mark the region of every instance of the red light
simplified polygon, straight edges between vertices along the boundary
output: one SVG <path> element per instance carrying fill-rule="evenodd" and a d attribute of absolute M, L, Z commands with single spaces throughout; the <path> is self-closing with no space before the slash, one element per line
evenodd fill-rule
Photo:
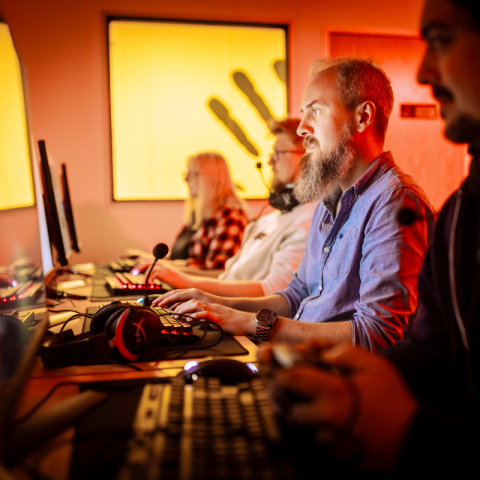
<path fill-rule="evenodd" d="M 123 289 L 127 289 L 127 285 L 123 285 Z"/>

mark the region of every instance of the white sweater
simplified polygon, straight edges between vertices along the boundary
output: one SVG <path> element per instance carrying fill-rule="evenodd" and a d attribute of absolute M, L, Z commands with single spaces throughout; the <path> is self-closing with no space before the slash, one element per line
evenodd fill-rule
<path fill-rule="evenodd" d="M 224 273 L 219 276 L 219 280 L 233 281 L 248 280 L 260 280 L 264 296 L 270 295 L 285 288 L 295 273 L 304 255 L 310 225 L 316 204 L 304 204 L 296 207 L 290 212 L 283 213 L 277 210 L 249 223 L 245 229 L 242 245 L 237 253 L 226 262 Z"/>

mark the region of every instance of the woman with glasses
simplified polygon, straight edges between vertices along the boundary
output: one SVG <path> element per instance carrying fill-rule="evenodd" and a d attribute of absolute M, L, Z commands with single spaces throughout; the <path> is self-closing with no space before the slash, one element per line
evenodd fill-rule
<path fill-rule="evenodd" d="M 185 225 L 171 250 L 171 260 L 184 260 L 187 267 L 205 270 L 223 270 L 226 260 L 235 254 L 240 246 L 247 221 L 244 204 L 236 194 L 225 159 L 219 154 L 207 152 L 198 154 L 189 158 L 187 164 L 187 171 L 184 177 L 189 189 L 189 196 L 185 203 Z"/>

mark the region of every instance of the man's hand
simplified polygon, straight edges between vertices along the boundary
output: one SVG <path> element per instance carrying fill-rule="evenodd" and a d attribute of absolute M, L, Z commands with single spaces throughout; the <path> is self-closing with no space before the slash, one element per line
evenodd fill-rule
<path fill-rule="evenodd" d="M 187 315 L 199 319 L 209 320 L 217 324 L 226 332 L 236 335 L 254 335 L 256 325 L 254 319 L 256 314 L 235 310 L 225 306 L 213 303 L 204 303 L 198 300 L 190 300 L 178 305 L 173 309 L 174 313 Z"/>
<path fill-rule="evenodd" d="M 169 292 L 157 298 L 152 304 L 162 307 L 170 306 L 175 313 L 188 315 L 198 319 L 206 319 L 216 323 L 221 326 L 223 330 L 234 335 L 254 335 L 255 331 L 255 314 L 235 310 L 222 304 L 227 299 L 195 289 L 189 289 L 185 290 L 177 290 Z"/>
<path fill-rule="evenodd" d="M 400 452 L 411 422 L 417 409 L 418 405 L 396 370 L 387 360 L 357 348 L 339 346 L 320 352 L 319 359 L 347 373 L 340 375 L 330 373 L 326 370 L 309 366 L 304 366 L 281 370 L 274 374 L 270 389 L 272 398 L 286 418 L 295 424 L 302 426 L 315 426 L 317 430 L 317 439 L 336 454 L 335 445 L 349 436 L 357 439 L 364 450 L 364 454 L 360 467 L 366 470 L 385 472 L 393 468 Z M 261 361 L 269 360 L 271 353 L 267 346 L 267 351 L 263 351 L 258 355 Z M 288 402 L 284 400 L 293 398 L 297 400 Z M 342 434 L 339 439 L 336 433 Z M 343 432 L 345 428 L 350 431 Z"/>

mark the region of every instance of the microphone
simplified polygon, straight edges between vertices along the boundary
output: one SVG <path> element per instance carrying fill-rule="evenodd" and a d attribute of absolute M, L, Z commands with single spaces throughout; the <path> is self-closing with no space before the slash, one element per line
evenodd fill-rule
<path fill-rule="evenodd" d="M 266 182 L 263 175 L 262 168 L 262 164 L 261 162 L 257 162 L 256 164 L 256 168 L 258 169 L 262 182 L 269 192 L 270 194 L 272 193 L 270 188 Z"/>
<path fill-rule="evenodd" d="M 144 299 L 143 306 L 151 306 L 151 301 L 147 295 L 147 289 L 149 277 L 152 272 L 157 260 L 162 259 L 168 254 L 169 250 L 168 246 L 162 243 L 158 243 L 154 248 L 152 252 L 155 258 L 154 262 L 151 267 L 146 278 L 144 288 Z"/>

